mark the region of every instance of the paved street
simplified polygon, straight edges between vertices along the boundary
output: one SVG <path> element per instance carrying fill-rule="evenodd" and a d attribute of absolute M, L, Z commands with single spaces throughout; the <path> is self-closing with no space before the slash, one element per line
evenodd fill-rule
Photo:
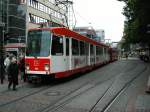
<path fill-rule="evenodd" d="M 79 74 L 80 76 L 70 78 L 56 81 L 52 81 L 48 84 L 37 84 L 37 85 L 25 83 L 20 81 L 17 91 L 7 90 L 7 81 L 2 85 L 0 85 L 0 112 L 138 112 L 149 112 L 150 110 L 150 99 L 150 95 L 145 93 L 148 77 L 150 74 L 150 64 L 141 61 L 135 58 L 129 58 L 128 60 L 124 59 L 111 63 L 89 73 L 83 74 Z"/>

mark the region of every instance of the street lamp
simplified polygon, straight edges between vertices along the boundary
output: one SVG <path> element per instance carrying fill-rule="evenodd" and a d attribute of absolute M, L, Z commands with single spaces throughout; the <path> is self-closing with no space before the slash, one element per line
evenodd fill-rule
<path fill-rule="evenodd" d="M 4 51 L 4 26 L 6 25 L 4 23 L 0 23 L 0 35 L 2 35 L 2 41 L 0 41 L 0 79 L 1 79 L 1 84 L 3 84 L 3 78 L 4 78 L 4 57 L 3 57 L 4 54 L 3 52 Z M 1 36 L 0 37 L 1 37 Z"/>

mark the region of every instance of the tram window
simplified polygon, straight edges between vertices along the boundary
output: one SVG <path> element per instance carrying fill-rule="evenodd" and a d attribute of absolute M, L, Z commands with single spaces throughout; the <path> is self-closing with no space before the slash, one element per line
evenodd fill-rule
<path fill-rule="evenodd" d="M 79 55 L 79 44 L 78 40 L 72 39 L 72 54 L 75 55 Z"/>
<path fill-rule="evenodd" d="M 100 51 L 102 55 L 103 53 L 103 48 L 101 46 L 100 50 L 101 49 Z"/>
<path fill-rule="evenodd" d="M 89 55 L 89 44 L 85 42 L 85 55 Z"/>
<path fill-rule="evenodd" d="M 94 49 L 93 45 L 90 45 L 90 54 L 93 55 L 94 53 Z"/>
<path fill-rule="evenodd" d="M 96 55 L 100 55 L 101 53 L 101 48 L 98 46 L 96 46 Z"/>
<path fill-rule="evenodd" d="M 66 38 L 66 56 L 70 55 L 69 54 L 69 38 Z"/>
<path fill-rule="evenodd" d="M 108 50 L 106 49 L 105 48 L 105 53 L 108 54 Z"/>
<path fill-rule="evenodd" d="M 106 56 L 106 48 L 104 48 L 104 53 Z"/>
<path fill-rule="evenodd" d="M 85 55 L 85 46 L 84 42 L 80 41 L 80 55 Z"/>
<path fill-rule="evenodd" d="M 60 37 L 53 35 L 52 42 L 52 47 L 51 54 L 54 55 L 60 55 L 58 56 L 63 55 L 63 37 Z"/>

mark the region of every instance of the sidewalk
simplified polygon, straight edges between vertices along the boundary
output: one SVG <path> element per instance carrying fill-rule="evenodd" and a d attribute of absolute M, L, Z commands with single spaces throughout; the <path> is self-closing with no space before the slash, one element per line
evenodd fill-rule
<path fill-rule="evenodd" d="M 145 83 L 143 83 L 143 84 L 136 94 L 133 96 L 131 98 L 127 105 L 128 105 L 127 108 L 126 112 L 150 112 L 150 93 L 145 92 L 147 91 L 148 82 L 149 82 L 148 78 L 150 77 L 150 65 L 147 72 L 147 75 L 149 75 L 149 77 L 147 77 L 147 79 Z M 137 87 L 139 86 L 134 86 Z"/>
<path fill-rule="evenodd" d="M 147 86 L 146 84 L 147 87 L 145 87 L 141 95 L 140 93 L 137 97 L 136 104 L 136 109 L 135 107 L 136 111 L 137 112 L 150 112 L 150 92 L 149 94 L 150 90 L 148 90 L 150 85 L 149 86 L 150 82 L 150 76 L 149 74 L 149 78 L 147 82 Z"/>
<path fill-rule="evenodd" d="M 5 78 L 3 84 L 0 84 L 0 92 L 2 92 L 8 90 L 8 82 L 9 84 L 7 76 L 5 74 Z M 18 86 L 16 87 L 20 87 L 24 85 L 25 84 L 27 83 L 25 82 L 22 80 L 21 81 L 21 76 L 19 74 L 18 79 Z"/>

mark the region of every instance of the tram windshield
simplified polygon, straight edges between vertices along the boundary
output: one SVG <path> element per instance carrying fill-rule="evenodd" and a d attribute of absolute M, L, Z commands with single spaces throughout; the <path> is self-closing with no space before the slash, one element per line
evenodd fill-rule
<path fill-rule="evenodd" d="M 42 30 L 37 30 L 35 31 L 29 31 L 27 39 L 27 43 L 26 56 L 33 56 L 38 57 L 36 56 L 44 57 L 49 56 L 50 52 L 50 46 L 51 42 L 49 41 L 51 41 L 50 37 L 51 39 L 50 31 Z"/>

